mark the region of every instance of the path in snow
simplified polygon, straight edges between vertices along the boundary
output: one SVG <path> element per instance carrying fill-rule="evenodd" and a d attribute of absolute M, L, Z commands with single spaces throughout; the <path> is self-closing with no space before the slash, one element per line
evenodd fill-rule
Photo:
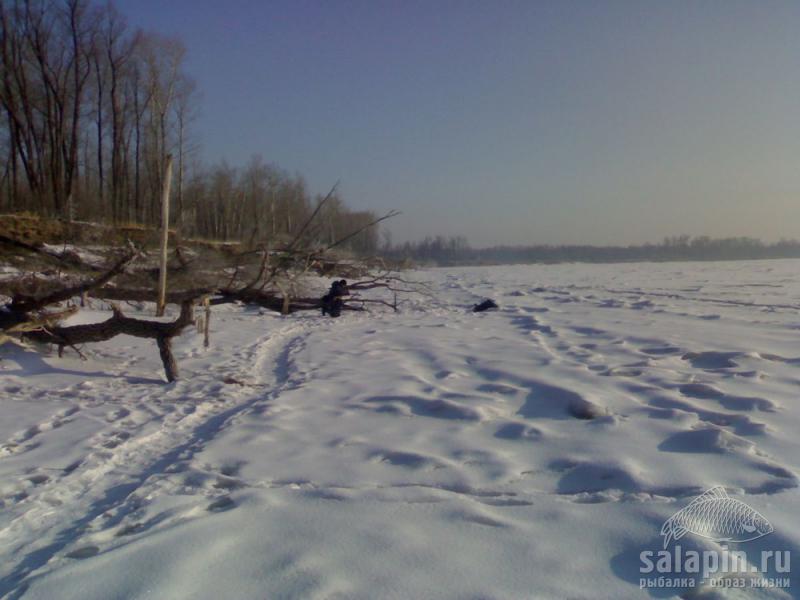
<path fill-rule="evenodd" d="M 286 389 L 300 383 L 294 379 L 289 359 L 311 331 L 309 319 L 287 320 L 269 319 L 275 330 L 239 347 L 239 338 L 232 340 L 227 349 L 233 355 L 222 363 L 214 366 L 213 361 L 192 360 L 189 352 L 187 372 L 209 361 L 208 372 L 196 371 L 191 376 L 168 386 L 157 381 L 125 375 L 127 370 L 140 356 L 134 356 L 106 374 L 99 382 L 76 371 L 51 367 L 35 353 L 21 352 L 20 372 L 11 371 L 20 383 L 7 386 L 5 391 L 19 396 L 30 390 L 25 385 L 31 372 L 74 375 L 84 380 L 53 391 L 44 386 L 33 394 L 35 400 L 47 404 L 55 398 L 68 405 L 40 422 L 12 435 L 2 447 L 3 456 L 14 457 L 36 451 L 39 446 L 37 438 L 57 430 L 68 444 L 79 431 L 71 431 L 73 423 L 82 429 L 98 431 L 87 440 L 84 455 L 79 452 L 63 467 L 28 467 L 15 484 L 4 486 L 2 499 L 4 509 L 0 542 L 3 545 L 1 592 L 14 589 L 29 574 L 66 549 L 66 558 L 87 558 L 98 553 L 97 545 L 75 547 L 75 540 L 89 529 L 113 530 L 152 496 L 176 490 L 163 490 L 165 477 L 179 469 L 231 422 L 235 415 L 257 404 L 267 403 Z M 205 494 L 210 512 L 226 506 L 228 488 L 223 473 Z M 115 531 L 115 537 L 147 529 L 142 525 Z M 84 412 L 91 428 L 76 421 Z M 56 453 L 62 441 L 53 443 Z"/>

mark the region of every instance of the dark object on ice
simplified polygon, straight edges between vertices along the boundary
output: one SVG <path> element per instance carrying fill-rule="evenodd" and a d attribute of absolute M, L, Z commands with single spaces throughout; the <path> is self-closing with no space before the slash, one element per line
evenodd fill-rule
<path fill-rule="evenodd" d="M 322 316 L 328 314 L 332 317 L 336 317 L 340 316 L 342 308 L 344 304 L 342 297 L 349 295 L 346 279 L 333 282 L 329 291 L 321 300 Z"/>
<path fill-rule="evenodd" d="M 483 312 L 489 310 L 493 310 L 498 308 L 498 306 L 492 299 L 488 299 L 478 304 L 475 305 L 472 310 L 474 312 Z"/>

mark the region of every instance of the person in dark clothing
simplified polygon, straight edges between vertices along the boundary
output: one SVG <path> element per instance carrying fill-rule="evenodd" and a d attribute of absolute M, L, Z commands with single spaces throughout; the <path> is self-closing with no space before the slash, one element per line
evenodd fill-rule
<path fill-rule="evenodd" d="M 322 297 L 321 303 L 322 315 L 328 314 L 332 317 L 339 317 L 344 303 L 343 297 L 349 295 L 346 279 L 333 282 L 328 293 Z"/>

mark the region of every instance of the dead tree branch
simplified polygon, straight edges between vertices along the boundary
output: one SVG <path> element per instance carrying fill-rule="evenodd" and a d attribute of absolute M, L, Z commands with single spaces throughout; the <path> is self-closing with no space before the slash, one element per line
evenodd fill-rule
<path fill-rule="evenodd" d="M 376 219 L 345 236 L 323 248 L 323 252 L 327 252 L 351 239 L 366 230 L 386 220 L 400 215 L 402 212 L 393 210 L 385 215 Z"/>
<path fill-rule="evenodd" d="M 130 263 L 139 255 L 135 252 L 130 252 L 118 261 L 106 272 L 95 278 L 73 286 L 66 287 L 41 297 L 18 295 L 13 298 L 8 308 L 13 313 L 23 315 L 43 308 L 48 305 L 59 303 L 93 290 L 107 283 L 112 279 L 123 272 Z"/>
<path fill-rule="evenodd" d="M 178 335 L 193 322 L 193 301 L 185 301 L 182 305 L 179 317 L 171 322 L 159 322 L 126 317 L 118 306 L 112 305 L 113 315 L 105 321 L 98 323 L 60 327 L 51 327 L 25 333 L 23 337 L 32 339 L 36 341 L 57 344 L 61 350 L 65 346 L 74 346 L 80 344 L 102 342 L 122 334 L 142 338 L 155 339 L 157 343 L 167 379 L 170 383 L 178 378 L 178 368 L 172 352 L 171 343 L 172 338 Z"/>

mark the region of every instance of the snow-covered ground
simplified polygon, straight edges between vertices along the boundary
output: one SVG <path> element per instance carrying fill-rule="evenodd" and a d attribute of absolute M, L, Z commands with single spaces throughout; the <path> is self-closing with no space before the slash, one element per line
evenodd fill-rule
<path fill-rule="evenodd" d="M 183 379 L 164 385 L 157 353 L 150 341 L 122 337 L 87 349 L 87 363 L 68 351 L 62 359 L 6 347 L 0 353 L 0 589 L 11 598 L 108 599 L 318 598 L 409 599 L 627 598 L 670 597 L 675 589 L 640 589 L 640 552 L 662 550 L 661 524 L 703 491 L 717 484 L 768 519 L 775 531 L 740 547 L 797 552 L 800 547 L 800 305 L 799 261 L 530 266 L 429 270 L 415 275 L 431 282 L 439 302 L 408 302 L 399 314 L 347 314 L 336 320 L 309 313 L 285 317 L 234 306 L 214 310 L 210 349 L 193 329 L 175 342 Z M 789 589 L 710 592 L 708 597 L 800 597 Z M 490 296 L 501 310 L 473 315 L 470 305 Z M 681 540 L 687 549 L 716 547 L 691 533 Z M 107 313 L 81 313 L 81 319 L 107 317 Z"/>

